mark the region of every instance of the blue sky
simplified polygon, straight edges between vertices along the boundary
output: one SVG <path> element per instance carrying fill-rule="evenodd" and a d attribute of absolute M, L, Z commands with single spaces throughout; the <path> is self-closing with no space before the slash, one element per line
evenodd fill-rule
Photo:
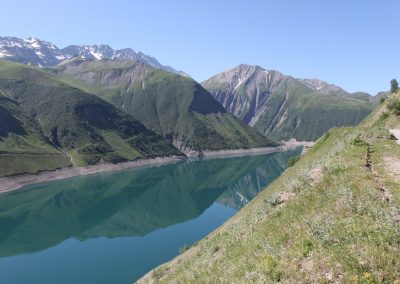
<path fill-rule="evenodd" d="M 180 0 L 112 1 L 38 0 L 34 1 L 0 0 L 2 15 L 0 19 L 0 35 L 23 37 L 33 36 L 52 42 L 61 47 L 71 44 L 107 43 L 114 48 L 130 47 L 155 57 L 162 63 L 186 72 L 199 82 L 219 72 L 242 63 L 259 65 L 268 69 L 275 69 L 295 77 L 316 78 L 339 85 L 349 91 L 366 91 L 372 93 L 389 89 L 389 81 L 393 78 L 400 79 L 400 20 L 400 1 L 396 0 L 248 0 L 206 0 L 202 1 Z"/>

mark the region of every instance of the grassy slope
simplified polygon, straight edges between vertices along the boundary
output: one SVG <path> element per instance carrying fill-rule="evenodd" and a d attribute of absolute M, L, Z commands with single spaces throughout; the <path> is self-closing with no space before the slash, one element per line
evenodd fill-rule
<path fill-rule="evenodd" d="M 277 140 L 295 138 L 299 140 L 316 140 L 333 127 L 347 126 L 356 125 L 373 110 L 374 104 L 365 99 L 367 94 L 355 93 L 357 94 L 343 94 L 344 90 L 327 94 L 322 92 L 314 91 L 290 77 L 287 77 L 280 82 L 278 86 L 261 105 L 265 105 L 265 110 L 254 126 L 259 132 Z M 224 101 L 229 93 L 234 95 L 228 102 L 227 109 L 239 101 L 243 100 L 244 108 L 237 114 L 239 118 L 245 121 L 249 121 L 254 110 L 257 93 L 260 97 L 263 94 L 271 92 L 271 87 L 263 82 L 258 82 L 256 89 L 250 78 L 248 84 L 242 84 L 237 90 L 233 91 L 228 83 L 217 82 L 218 80 L 209 79 L 201 84 L 221 101 Z"/>
<path fill-rule="evenodd" d="M 256 129 L 265 134 L 278 139 L 279 138 L 288 139 L 294 137 L 300 140 L 314 140 L 318 138 L 328 131 L 331 127 L 347 125 L 356 125 L 373 109 L 373 105 L 368 102 L 354 98 L 341 96 L 337 96 L 330 94 L 322 94 L 315 92 L 310 92 L 310 89 L 296 82 L 292 82 L 287 90 L 284 86 L 272 93 L 270 98 L 267 103 L 268 107 L 268 111 L 263 114 L 255 125 Z M 288 92 L 288 99 L 285 105 L 285 113 L 280 113 L 280 117 L 286 117 L 281 123 L 279 118 L 274 123 L 274 118 L 283 102 L 285 101 L 286 91 Z"/>
<path fill-rule="evenodd" d="M 285 105 L 285 111 L 280 117 L 285 117 L 282 123 L 279 119 L 273 120 L 285 98 L 286 89 L 282 86 L 281 90 L 276 90 L 271 96 L 267 103 L 268 109 L 260 118 L 260 120 L 254 125 L 260 132 L 275 138 L 291 139 L 293 136 L 299 140 L 304 140 L 309 141 L 318 139 L 331 128 L 337 126 L 356 125 L 367 115 L 372 111 L 373 107 L 371 103 L 347 96 L 337 96 L 330 94 L 323 94 L 312 92 L 307 88 L 298 83 L 292 82 L 288 90 L 288 99 Z"/>
<path fill-rule="evenodd" d="M 141 281 L 146 282 L 152 281 L 188 283 L 243 282 L 325 283 L 337 281 L 344 283 L 370 283 L 381 282 L 388 283 L 400 279 L 400 187 L 394 176 L 388 174 L 386 159 L 390 157 L 400 163 L 400 148 L 390 137 L 387 127 L 400 127 L 400 118 L 392 115 L 383 120 L 380 114 L 385 110 L 387 103 L 383 103 L 357 127 L 351 128 L 332 129 L 318 141 L 314 147 L 255 199 L 222 226 L 179 257 L 147 274 Z M 368 148 L 370 152 L 371 168 L 366 167 Z"/>
<path fill-rule="evenodd" d="M 214 150 L 230 148 L 244 148 L 276 145 L 275 143 L 264 137 L 225 111 L 221 105 L 213 99 L 211 95 L 192 79 L 160 70 L 152 68 L 139 62 L 131 61 L 126 62 L 105 60 L 99 61 L 85 61 L 77 59 L 69 64 L 62 65 L 53 70 L 61 79 L 86 91 L 104 98 L 133 116 L 158 134 L 171 140 L 181 140 L 187 145 L 195 149 L 207 149 Z"/>
<path fill-rule="evenodd" d="M 14 103 L 24 117 L 26 121 L 32 121 L 36 126 L 36 132 L 43 137 L 42 142 L 51 144 L 71 156 L 74 165 L 95 164 L 101 162 L 117 162 L 157 156 L 180 154 L 172 145 L 151 131 L 147 129 L 140 123 L 108 103 L 92 95 L 65 84 L 39 68 L 8 62 L 0 62 L 0 92 Z M 14 151 L 19 147 L 7 136 L 9 150 Z M 24 136 L 26 141 L 36 141 L 32 136 Z M 20 165 L 24 170 L 24 163 L 15 162 L 16 166 Z M 9 171 L 10 174 L 26 170 Z"/>
<path fill-rule="evenodd" d="M 16 102 L 8 98 L 0 92 L 0 176 L 6 176 L 14 174 L 29 173 L 36 173 L 42 170 L 51 170 L 64 167 L 70 165 L 70 158 L 50 145 L 42 134 L 38 125 L 28 116 L 27 116 Z"/>

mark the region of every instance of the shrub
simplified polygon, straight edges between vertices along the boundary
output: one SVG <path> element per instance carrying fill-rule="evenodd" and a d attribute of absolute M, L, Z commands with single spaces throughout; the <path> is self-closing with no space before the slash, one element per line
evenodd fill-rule
<path fill-rule="evenodd" d="M 385 120 L 389 115 L 389 113 L 387 112 L 383 112 L 382 114 L 381 112 L 380 119 L 381 120 Z"/>
<path fill-rule="evenodd" d="M 400 116 L 400 101 L 397 99 L 391 99 L 387 106 L 388 110 L 392 112 L 397 116 Z"/>
<path fill-rule="evenodd" d="M 282 279 L 284 275 L 283 271 L 282 271 L 278 261 L 273 257 L 268 255 L 264 258 L 263 263 L 264 272 L 268 277 L 268 278 L 272 280 L 274 282 L 280 282 Z"/>
<path fill-rule="evenodd" d="M 390 83 L 391 85 L 391 93 L 397 93 L 399 89 L 398 83 L 396 79 L 392 79 Z"/>
<path fill-rule="evenodd" d="M 313 248 L 313 244 L 311 240 L 307 239 L 302 242 L 302 247 L 301 252 L 302 250 L 302 255 L 305 257 L 307 257 L 312 250 Z"/>
<path fill-rule="evenodd" d="M 179 254 L 181 254 L 188 250 L 189 248 L 190 250 L 190 246 L 186 244 L 184 244 L 183 247 L 182 246 L 179 250 Z"/>
<path fill-rule="evenodd" d="M 265 200 L 265 202 L 273 207 L 275 207 L 282 203 L 282 201 L 279 195 L 280 194 L 273 194 L 273 195 L 269 197 L 269 198 Z"/>
<path fill-rule="evenodd" d="M 369 144 L 362 139 L 360 133 L 357 137 L 352 140 L 351 139 L 350 145 L 355 146 L 366 146 Z"/>
<path fill-rule="evenodd" d="M 165 274 L 165 273 L 168 269 L 169 268 L 164 268 L 163 266 L 161 267 L 156 268 L 158 269 L 153 270 L 152 274 L 151 274 L 153 278 L 158 279 L 162 278 Z"/>
<path fill-rule="evenodd" d="M 293 157 L 289 159 L 287 166 L 290 167 L 294 166 L 299 160 L 300 158 L 300 156 L 295 156 L 297 157 Z"/>

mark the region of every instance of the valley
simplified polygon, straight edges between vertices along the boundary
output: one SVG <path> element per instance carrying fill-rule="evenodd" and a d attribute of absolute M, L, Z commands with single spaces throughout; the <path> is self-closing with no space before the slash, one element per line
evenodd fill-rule
<path fill-rule="evenodd" d="M 49 31 L 37 35 L 54 37 L 55 43 L 34 37 L 0 36 L 0 281 L 9 284 L 92 283 L 398 283 L 400 276 L 400 92 L 396 77 L 397 37 L 380 52 L 383 34 L 396 33 L 387 23 L 398 17 L 387 17 L 396 7 L 381 11 L 382 18 L 368 10 L 369 3 L 364 3 L 361 17 L 354 12 L 342 15 L 352 4 L 335 11 L 335 3 L 251 3 L 189 3 L 161 2 L 156 5 L 117 1 L 107 5 L 67 2 L 55 13 L 45 13 L 48 5 L 32 4 L 28 13 L 7 8 L 14 3 L 5 4 L 4 25 L 9 31 L 23 23 L 23 35 L 38 23 Z M 149 51 L 160 59 L 132 49 L 130 45 Z M 162 64 L 163 60 L 174 62 L 178 68 Z M 106 39 L 110 44 L 91 44 Z"/>

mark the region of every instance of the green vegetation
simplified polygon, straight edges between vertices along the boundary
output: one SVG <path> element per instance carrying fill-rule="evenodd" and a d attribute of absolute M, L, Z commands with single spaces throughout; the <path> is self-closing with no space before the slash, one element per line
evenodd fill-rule
<path fill-rule="evenodd" d="M 330 94 L 323 94 L 311 91 L 307 88 L 296 82 L 291 82 L 288 90 L 283 86 L 270 95 L 267 105 L 267 110 L 260 118 L 255 125 L 255 128 L 266 135 L 279 139 L 289 139 L 294 137 L 299 140 L 315 140 L 325 133 L 332 127 L 338 126 L 355 125 L 361 121 L 367 114 L 371 112 L 374 106 L 369 102 L 355 98 L 343 96 L 337 96 Z M 284 110 L 279 111 L 284 103 Z"/>
<path fill-rule="evenodd" d="M 79 58 L 61 65 L 50 71 L 54 73 L 59 79 L 100 97 L 110 102 L 131 115 L 153 131 L 177 145 L 183 150 L 187 148 L 194 150 L 210 150 L 246 148 L 277 145 L 231 115 L 200 85 L 190 78 L 156 69 L 137 61 L 115 61 L 111 60 L 91 61 L 86 61 Z"/>
<path fill-rule="evenodd" d="M 292 167 L 293 166 L 300 160 L 300 156 L 296 156 L 298 157 L 294 157 L 290 159 L 289 159 L 288 163 L 288 167 Z"/>
<path fill-rule="evenodd" d="M 399 89 L 398 83 L 396 79 L 392 79 L 390 83 L 391 85 L 391 90 L 390 88 L 391 93 L 397 93 Z"/>
<path fill-rule="evenodd" d="M 373 97 L 368 94 L 360 92 L 350 94 L 338 87 L 320 82 L 320 86 L 316 88 L 311 87 L 301 80 L 290 77 L 273 70 L 265 70 L 257 66 L 240 65 L 223 73 L 214 76 L 201 84 L 228 110 L 233 113 L 244 122 L 253 126 L 261 133 L 277 141 L 291 139 L 315 141 L 333 127 L 349 126 L 356 125 L 371 112 L 383 94 L 378 98 Z M 238 83 L 237 76 L 242 76 L 245 81 Z"/>
<path fill-rule="evenodd" d="M 317 142 L 300 160 L 221 227 L 174 260 L 156 269 L 164 271 L 156 280 L 160 283 L 221 283 L 229 282 L 233 279 L 240 283 L 256 282 L 263 283 L 274 283 L 280 281 L 287 283 L 328 283 L 332 282 L 349 283 L 395 283 L 400 277 L 400 214 L 400 146 L 393 141 L 387 128 L 400 128 L 400 118 L 387 110 L 388 103 L 386 100 L 357 127 L 332 129 Z M 153 281 L 151 272 L 138 282 L 146 283 Z M 381 117 L 384 112 L 390 113 L 386 118 Z"/>
<path fill-rule="evenodd" d="M 389 112 L 390 111 L 397 116 L 400 116 L 400 101 L 397 97 L 393 97 L 389 99 L 387 108 L 388 108 Z"/>
<path fill-rule="evenodd" d="M 22 173 L 29 173 L 63 167 L 70 165 L 83 165 L 109 162 L 113 163 L 144 158 L 160 156 L 181 155 L 170 143 L 153 132 L 127 114 L 119 110 L 111 104 L 81 90 L 63 83 L 52 75 L 38 68 L 10 62 L 0 62 L 0 151 L 3 155 L 0 161 L 0 176 Z M 10 164 L 5 158 L 11 155 L 16 159 Z M 28 162 L 31 155 L 42 155 L 39 157 L 34 157 Z M 35 161 L 42 162 L 37 165 Z"/>
<path fill-rule="evenodd" d="M 14 101 L 6 97 L 0 90 L 0 176 L 6 176 L 15 174 L 30 173 L 36 173 L 45 170 L 51 170 L 68 166 L 70 165 L 70 159 L 64 154 L 48 143 L 47 139 L 42 134 L 39 125 L 27 115 L 26 115 L 21 107 Z"/>

